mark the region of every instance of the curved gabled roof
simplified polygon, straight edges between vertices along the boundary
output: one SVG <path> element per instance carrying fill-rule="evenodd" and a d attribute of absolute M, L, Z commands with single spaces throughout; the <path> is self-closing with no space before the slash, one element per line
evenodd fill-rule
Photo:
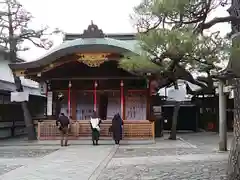
<path fill-rule="evenodd" d="M 48 52 L 43 56 L 34 61 L 21 63 L 12 64 L 8 65 L 13 69 L 17 69 L 34 68 L 46 65 L 52 62 L 61 57 L 65 56 L 69 54 L 80 53 L 98 53 L 102 52 L 113 53 L 118 53 L 123 54 L 129 52 L 135 53 L 136 54 L 140 54 L 140 48 L 137 47 L 137 45 L 136 41 L 130 41 L 132 42 L 118 40 L 110 38 L 81 38 L 74 40 L 65 42 L 53 49 Z"/>

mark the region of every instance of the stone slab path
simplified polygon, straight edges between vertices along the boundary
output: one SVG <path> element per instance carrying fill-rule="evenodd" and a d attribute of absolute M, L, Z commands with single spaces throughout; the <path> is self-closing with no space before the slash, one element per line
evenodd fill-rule
<path fill-rule="evenodd" d="M 25 141 L 15 142 L 0 142 L 0 180 L 94 180 L 210 180 L 224 180 L 227 166 L 228 152 L 221 153 L 217 151 L 217 147 L 219 136 L 215 133 L 201 133 L 191 134 L 180 134 L 181 139 L 174 141 L 163 139 L 156 139 L 155 143 L 145 142 L 144 141 L 138 142 L 131 141 L 125 142 L 119 146 L 113 145 L 112 141 L 101 141 L 101 145 L 97 146 L 90 145 L 90 141 L 72 141 L 72 145 L 68 147 L 59 147 L 59 141 L 37 142 L 30 143 Z M 229 139 L 233 137 L 230 134 Z"/>
<path fill-rule="evenodd" d="M 83 146 L 73 147 L 69 146 L 71 147 L 62 148 L 52 153 L 41 158 L 33 159 L 24 161 L 22 166 L 16 169 L 4 174 L 0 178 L 2 180 L 10 179 L 13 180 L 80 180 L 86 180 L 94 178 L 99 175 L 105 166 L 111 159 L 113 155 L 116 151 L 117 147 L 113 146 Z M 22 160 L 18 159 L 18 164 L 20 164 Z"/>

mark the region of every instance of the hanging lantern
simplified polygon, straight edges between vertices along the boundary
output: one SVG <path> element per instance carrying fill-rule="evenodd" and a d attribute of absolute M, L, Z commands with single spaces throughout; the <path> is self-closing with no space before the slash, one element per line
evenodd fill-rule
<path fill-rule="evenodd" d="M 70 80 L 69 82 L 69 88 L 73 87 L 72 86 L 72 84 Z"/>
<path fill-rule="evenodd" d="M 94 86 L 96 89 L 98 85 L 97 80 L 96 82 L 95 80 Z"/>
<path fill-rule="evenodd" d="M 123 81 L 121 81 L 120 86 L 123 87 L 124 85 Z"/>

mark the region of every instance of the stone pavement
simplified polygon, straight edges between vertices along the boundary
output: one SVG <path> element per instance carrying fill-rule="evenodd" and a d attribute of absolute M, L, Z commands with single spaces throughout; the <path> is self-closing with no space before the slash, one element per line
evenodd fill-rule
<path fill-rule="evenodd" d="M 25 138 L 15 138 L 17 139 L 1 140 L 0 141 L 0 147 L 3 146 L 59 146 L 60 141 L 58 140 L 43 140 L 37 141 L 39 140 L 33 141 L 29 141 Z M 152 144 L 156 142 L 153 140 L 122 140 L 121 143 L 122 145 L 137 144 Z M 91 139 L 84 139 L 82 140 L 70 140 L 71 146 L 86 145 L 92 145 L 92 143 Z M 113 145 L 113 141 L 110 139 L 108 140 L 101 140 L 101 145 Z"/>
<path fill-rule="evenodd" d="M 8 166 L 9 166 L 9 170 L 2 170 L 2 176 L 0 176 L 0 180 L 5 180 L 9 179 L 14 180 L 80 180 L 96 179 L 95 176 L 98 176 L 98 173 L 101 172 L 102 168 L 109 161 L 116 150 L 116 146 L 87 146 L 81 145 L 83 146 L 74 146 L 64 147 L 57 150 L 52 149 L 53 152 L 43 157 L 38 156 L 38 155 L 33 158 L 21 158 L 13 159 L 12 160 L 13 156 L 7 158 L 1 157 L 0 162 L 0 171 Z M 21 151 L 28 150 L 26 147 Z M 22 148 L 18 148 L 18 150 Z M 7 173 L 5 172 L 10 171 Z"/>
<path fill-rule="evenodd" d="M 218 139 L 217 134 L 211 134 L 207 133 L 203 134 L 200 133 L 196 139 L 196 137 L 192 138 L 192 134 L 184 134 L 184 138 L 181 138 L 181 141 L 174 141 L 159 139 L 155 145 L 147 146 L 134 145 L 130 146 L 120 146 L 115 155 L 101 174 L 98 179 L 101 180 L 169 180 L 220 180 L 225 178 L 225 171 L 227 164 L 228 152 L 219 153 L 216 149 L 218 143 L 210 144 Z M 202 139 L 206 139 L 206 144 Z M 214 139 L 211 141 L 207 140 L 208 139 Z"/>
<path fill-rule="evenodd" d="M 175 141 L 160 139 L 156 140 L 156 143 L 139 143 L 129 142 L 124 145 L 117 146 L 113 145 L 111 141 L 105 142 L 98 146 L 84 145 L 80 145 L 76 144 L 72 146 L 62 148 L 48 142 L 46 145 L 39 143 L 10 143 L 5 146 L 1 146 L 4 143 L 0 143 L 0 180 L 5 180 L 9 179 L 14 180 L 78 180 L 203 180 L 207 179 L 216 180 L 220 180 L 225 178 L 225 171 L 227 164 L 228 152 L 220 153 L 216 150 L 219 136 L 215 133 L 198 133 L 196 134 L 188 133 L 186 134 L 179 134 L 180 140 Z M 229 139 L 232 139 L 230 134 Z"/>

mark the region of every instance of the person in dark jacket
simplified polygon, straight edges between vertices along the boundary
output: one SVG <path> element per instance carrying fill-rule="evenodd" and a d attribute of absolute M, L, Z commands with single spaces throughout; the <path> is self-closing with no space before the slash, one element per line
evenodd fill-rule
<path fill-rule="evenodd" d="M 122 129 L 123 121 L 119 113 L 118 113 L 113 117 L 112 121 L 111 132 L 112 130 L 113 139 L 115 142 L 115 144 L 119 144 L 120 142 L 121 139 L 122 141 Z"/>
<path fill-rule="evenodd" d="M 61 146 L 65 146 L 63 145 L 67 146 L 68 144 L 68 135 L 70 127 L 70 121 L 68 117 L 64 115 L 66 114 L 62 113 L 61 113 L 59 118 L 58 118 L 56 122 L 56 126 L 57 126 L 60 132 L 61 138 Z M 63 143 L 65 137 L 65 144 L 63 144 Z"/>

